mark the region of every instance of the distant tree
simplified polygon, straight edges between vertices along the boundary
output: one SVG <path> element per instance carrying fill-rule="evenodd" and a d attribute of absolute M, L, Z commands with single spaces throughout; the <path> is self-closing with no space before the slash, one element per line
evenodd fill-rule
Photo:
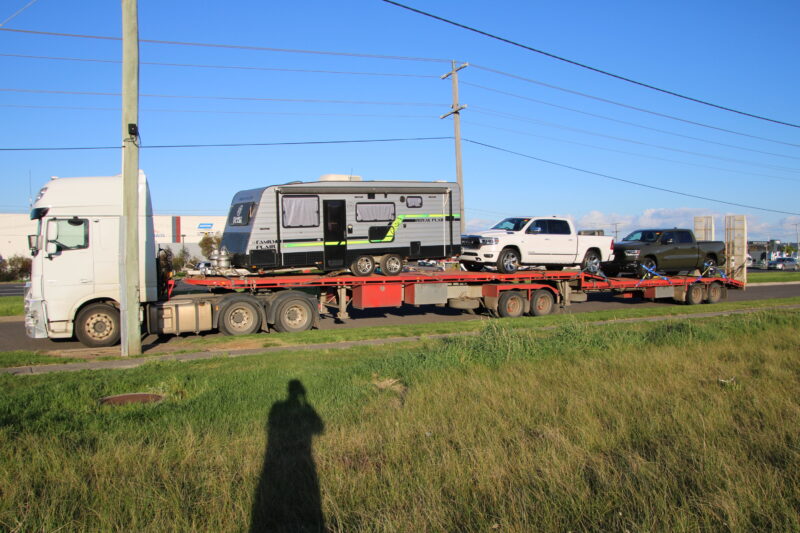
<path fill-rule="evenodd" d="M 203 255 L 207 258 L 210 258 L 211 253 L 215 248 L 218 249 L 221 241 L 221 236 L 217 235 L 213 235 L 206 233 L 199 242 L 199 246 Z"/>
<path fill-rule="evenodd" d="M 21 255 L 13 255 L 8 261 L 8 268 L 9 272 L 13 277 L 13 279 L 22 280 L 26 280 L 30 278 L 32 262 L 32 258 Z"/>
<path fill-rule="evenodd" d="M 183 271 L 187 265 L 189 261 L 189 255 L 187 249 L 183 246 L 177 255 L 176 253 L 173 257 L 173 267 L 176 272 Z"/>

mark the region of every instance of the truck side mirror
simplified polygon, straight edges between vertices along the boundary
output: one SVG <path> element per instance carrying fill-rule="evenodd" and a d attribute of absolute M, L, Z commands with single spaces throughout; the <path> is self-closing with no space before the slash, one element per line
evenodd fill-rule
<path fill-rule="evenodd" d="M 27 235 L 28 241 L 29 249 L 34 256 L 39 250 L 39 236 L 35 234 Z"/>

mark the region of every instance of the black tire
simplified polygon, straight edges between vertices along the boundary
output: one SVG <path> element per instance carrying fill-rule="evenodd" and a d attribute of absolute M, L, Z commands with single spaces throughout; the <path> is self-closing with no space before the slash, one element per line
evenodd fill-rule
<path fill-rule="evenodd" d="M 275 315 L 275 322 L 273 325 L 276 330 L 280 332 L 296 332 L 305 331 L 311 329 L 315 322 L 315 311 L 308 299 L 301 297 L 292 297 L 280 302 Z"/>
<path fill-rule="evenodd" d="M 646 267 L 655 272 L 658 267 L 656 259 L 650 256 L 644 258 L 641 262 L 641 266 Z M 639 273 L 640 277 L 644 277 L 646 275 L 653 275 L 649 271 L 643 268 L 639 268 Z"/>
<path fill-rule="evenodd" d="M 620 270 L 617 266 L 609 264 L 603 267 L 602 266 L 602 271 L 606 276 L 611 277 L 615 277 L 619 275 L 620 274 Z"/>
<path fill-rule="evenodd" d="M 226 335 L 231 335 L 235 336 L 253 334 L 260 330 L 262 320 L 258 302 L 254 299 L 248 296 L 241 295 L 230 298 L 224 302 L 220 314 L 218 326 L 220 331 Z"/>
<path fill-rule="evenodd" d="M 706 303 L 713 304 L 720 302 L 724 298 L 725 294 L 725 289 L 723 285 L 719 282 L 715 282 L 708 285 L 707 290 L 706 299 Z"/>
<path fill-rule="evenodd" d="M 581 264 L 581 270 L 586 271 L 593 273 L 599 272 L 601 267 L 600 268 L 601 259 L 600 255 L 597 251 L 593 250 L 586 251 L 586 253 Z"/>
<path fill-rule="evenodd" d="M 83 344 L 89 347 L 103 347 L 112 346 L 118 343 L 120 339 L 120 313 L 118 309 L 111 305 L 103 303 L 95 303 L 86 307 L 79 312 L 74 325 L 74 332 L 78 340 Z"/>
<path fill-rule="evenodd" d="M 375 262 L 373 257 L 368 255 L 362 255 L 355 258 L 348 268 L 354 276 L 364 277 L 372 275 L 375 269 Z"/>
<path fill-rule="evenodd" d="M 555 299 L 552 292 L 546 289 L 539 289 L 534 292 L 531 298 L 530 314 L 534 316 L 543 316 L 552 313 L 555 306 Z"/>
<path fill-rule="evenodd" d="M 521 259 L 518 252 L 514 249 L 510 248 L 504 248 L 498 256 L 497 265 L 498 272 L 505 274 L 513 274 L 519 270 Z"/>
<path fill-rule="evenodd" d="M 701 273 L 705 274 L 706 273 L 712 273 L 716 270 L 717 264 L 716 260 L 713 256 L 709 255 L 704 258 Z"/>
<path fill-rule="evenodd" d="M 500 296 L 498 303 L 498 313 L 501 317 L 514 318 L 522 316 L 525 310 L 525 298 L 519 291 L 505 291 Z"/>
<path fill-rule="evenodd" d="M 403 259 L 400 255 L 394 254 L 383 255 L 380 262 L 381 273 L 385 276 L 395 276 L 401 274 L 403 270 Z"/>
<path fill-rule="evenodd" d="M 483 264 L 475 262 L 469 261 L 467 262 L 461 262 L 461 263 L 467 271 L 472 272 L 479 272 L 483 270 L 484 269 Z"/>
<path fill-rule="evenodd" d="M 556 271 L 561 271 L 564 269 L 564 265 L 545 265 L 545 270 Z"/>
<path fill-rule="evenodd" d="M 705 297 L 705 289 L 702 283 L 696 283 L 687 287 L 686 297 L 685 300 L 688 305 L 695 305 L 700 304 L 704 301 Z"/>

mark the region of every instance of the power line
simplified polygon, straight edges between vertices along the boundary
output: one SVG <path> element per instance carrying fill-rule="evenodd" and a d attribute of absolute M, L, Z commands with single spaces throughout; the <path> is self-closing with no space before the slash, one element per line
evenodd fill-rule
<path fill-rule="evenodd" d="M 350 71 L 338 71 L 314 69 L 303 69 L 230 65 L 191 64 L 181 63 L 151 62 L 141 61 L 139 65 L 216 69 L 226 69 L 256 71 L 266 71 L 300 73 L 373 76 L 394 77 L 403 77 L 429 79 L 439 79 L 438 76 L 430 75 L 380 72 Z M 7 57 L 61 61 L 115 64 L 121 64 L 120 60 L 88 58 L 61 57 L 55 56 L 42 56 L 0 53 L 1 57 Z"/>
<path fill-rule="evenodd" d="M 739 174 L 754 177 L 762 177 L 785 181 L 789 181 L 800 182 L 800 179 L 757 173 L 746 172 L 737 170 L 694 163 L 644 154 L 609 148 L 596 145 L 530 133 L 506 128 L 502 128 L 472 121 L 464 121 L 465 124 L 474 125 L 487 128 L 538 138 L 596 149 L 600 150 L 667 162 L 721 171 Z"/>
<path fill-rule="evenodd" d="M 202 95 L 181 95 L 153 94 L 141 93 L 141 97 L 181 99 L 201 99 L 235 101 L 265 101 L 291 103 L 313 103 L 336 104 L 367 105 L 409 106 L 430 107 L 442 107 L 442 104 L 435 103 L 415 102 L 358 101 L 323 99 L 305 99 L 258 97 L 233 97 Z M 0 92 L 14 92 L 38 94 L 54 94 L 100 96 L 120 96 L 120 93 L 110 92 L 49 90 L 10 88 L 0 88 Z"/>
<path fill-rule="evenodd" d="M 272 52 L 321 55 L 378 59 L 424 62 L 451 63 L 450 59 L 387 55 L 360 53 L 278 48 L 257 46 L 214 43 L 192 42 L 144 39 L 139 39 L 140 43 L 167 45 L 229 49 Z M 4 28 L 0 28 L 0 31 L 37 35 L 101 40 L 120 41 L 120 37 L 64 33 Z"/>
<path fill-rule="evenodd" d="M 343 140 L 309 141 L 285 142 L 255 143 L 236 143 L 202 144 L 164 145 L 142 145 L 140 149 L 160 149 L 171 148 L 175 149 L 184 148 L 237 147 L 282 146 L 312 145 L 348 144 L 371 143 L 380 143 L 414 141 L 445 140 L 452 140 L 453 136 L 444 136 L 442 137 L 423 137 L 401 138 L 367 139 Z M 0 151 L 65 151 L 88 150 L 100 150 L 121 149 L 121 146 L 97 146 L 95 147 L 52 147 L 0 148 Z"/>
<path fill-rule="evenodd" d="M 628 143 L 651 147 L 674 152 L 682 153 L 707 158 L 759 167 L 767 167 L 779 170 L 791 172 L 800 172 L 800 169 L 775 165 L 759 163 L 739 159 L 731 158 L 665 146 L 636 140 L 632 139 L 604 134 L 592 131 L 539 120 L 484 108 L 473 105 L 470 109 L 475 113 L 497 116 L 539 124 L 549 127 L 571 131 L 593 136 L 601 137 Z"/>
<path fill-rule="evenodd" d="M 656 132 L 678 137 L 736 149 L 791 159 L 800 160 L 800 157 L 771 152 L 710 140 L 652 127 L 603 115 L 549 102 L 542 100 L 497 89 L 469 82 L 461 81 L 461 84 L 478 88 L 483 90 L 537 103 L 548 106 L 614 122 Z"/>
<path fill-rule="evenodd" d="M 31 1 L 1 22 L 0 23 L 0 27 L 4 26 L 7 23 L 26 10 L 34 4 L 38 0 L 31 0 Z"/>
<path fill-rule="evenodd" d="M 783 211 L 721 200 L 688 193 L 673 190 L 646 184 L 580 168 L 522 153 L 481 142 L 468 139 L 462 139 L 466 142 L 498 151 L 541 162 L 563 168 L 632 185 L 677 195 L 728 205 L 750 209 L 775 213 L 793 215 L 800 215 L 800 213 Z"/>
<path fill-rule="evenodd" d="M 586 98 L 632 110 L 696 126 L 741 136 L 793 147 L 800 147 L 800 144 L 791 143 L 770 138 L 759 136 L 715 126 L 635 106 L 628 104 L 551 84 L 530 78 L 471 63 L 471 67 L 518 80 Z"/>
<path fill-rule="evenodd" d="M 800 125 L 755 114 L 716 104 L 642 82 L 604 70 L 542 50 L 531 47 L 478 29 L 401 4 L 392 0 L 382 0 L 385 2 L 457 27 L 536 53 L 613 78 L 685 100 L 741 115 L 773 123 L 800 129 Z"/>
<path fill-rule="evenodd" d="M 140 108 L 140 112 L 187 113 L 200 113 L 246 115 L 266 115 L 289 116 L 311 116 L 373 118 L 400 118 L 429 119 L 436 118 L 428 115 L 388 114 L 364 113 L 330 113 L 316 112 L 312 113 L 294 112 L 262 111 L 198 110 L 200 109 L 172 109 L 150 108 Z M 0 104 L 0 107 L 7 108 L 34 109 L 48 109 L 94 111 L 118 111 L 122 108 L 116 107 L 67 106 L 28 105 L 18 104 Z"/>

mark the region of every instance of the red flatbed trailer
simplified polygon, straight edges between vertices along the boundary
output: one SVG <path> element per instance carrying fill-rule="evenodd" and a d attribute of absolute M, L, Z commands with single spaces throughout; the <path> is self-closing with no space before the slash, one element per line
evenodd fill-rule
<path fill-rule="evenodd" d="M 207 288 L 211 291 L 204 301 L 203 295 L 177 296 L 197 302 L 211 304 L 214 312 L 210 316 L 214 326 L 229 334 L 244 334 L 271 328 L 281 331 L 302 331 L 318 325 L 319 313 L 330 307 L 338 310 L 337 318 L 348 319 L 347 307 L 361 309 L 410 305 L 436 305 L 468 310 L 484 308 L 496 316 L 511 317 L 550 314 L 557 306 L 565 307 L 574 302 L 586 301 L 589 293 L 612 292 L 627 298 L 638 294 L 647 299 L 668 298 L 686 304 L 715 303 L 726 298 L 728 289 L 743 289 L 744 283 L 723 277 L 679 276 L 655 276 L 647 279 L 607 277 L 580 271 L 547 271 L 534 270 L 508 274 L 489 272 L 411 272 L 389 277 L 379 275 L 360 277 L 342 273 L 323 275 L 282 275 L 229 277 L 191 277 L 183 280 L 189 285 Z"/>

